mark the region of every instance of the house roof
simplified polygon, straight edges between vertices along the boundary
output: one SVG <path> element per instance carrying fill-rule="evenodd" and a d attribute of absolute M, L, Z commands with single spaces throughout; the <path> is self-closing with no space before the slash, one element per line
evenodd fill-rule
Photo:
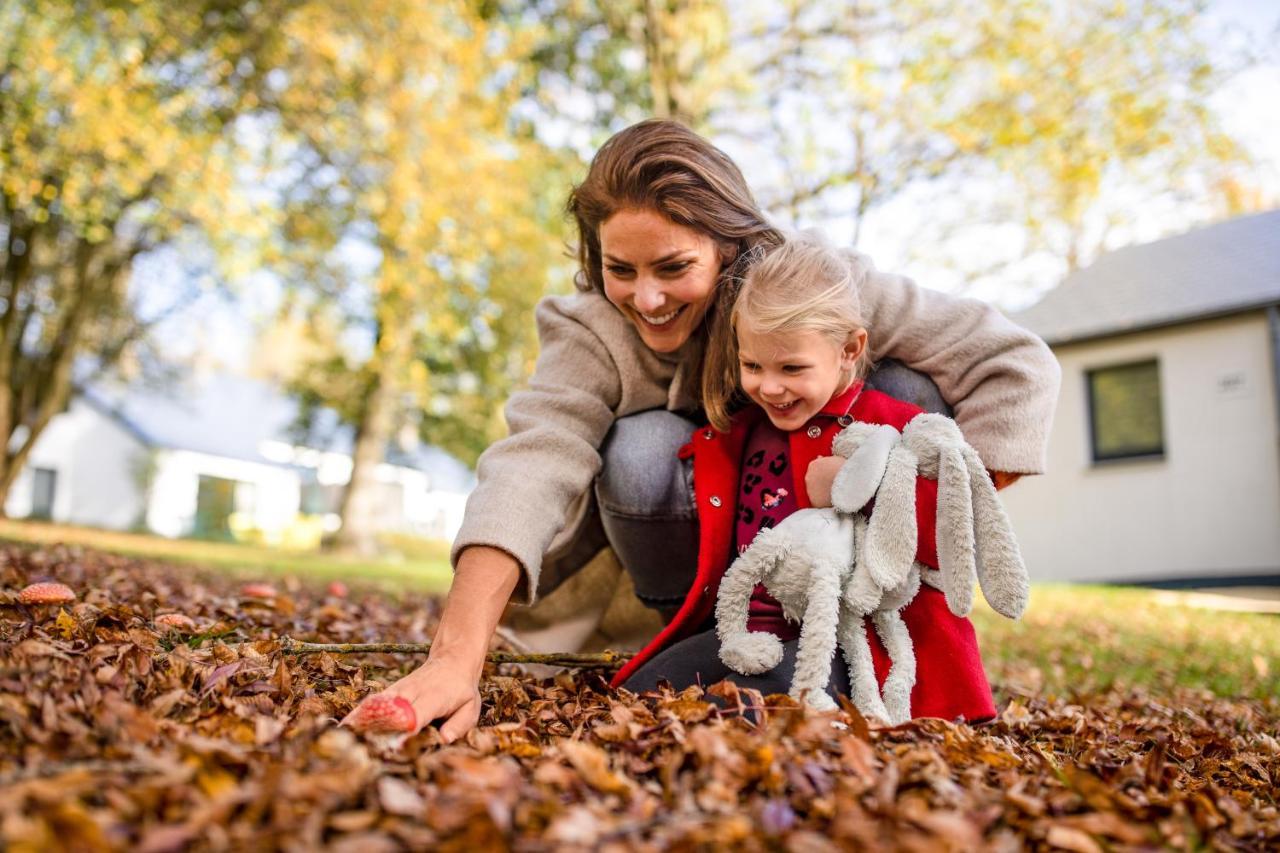
<path fill-rule="evenodd" d="M 298 443 L 291 429 L 299 410 L 296 402 L 275 385 L 233 374 L 215 374 L 200 379 L 190 378 L 170 387 L 159 388 L 100 384 L 80 389 L 81 397 L 116 420 L 143 443 L 151 447 L 184 450 L 271 465 L 280 464 L 264 455 L 261 448 L 268 442 Z M 467 492 L 474 484 L 474 474 L 456 458 L 436 447 L 421 446 L 410 451 L 389 447 L 387 462 L 427 473 L 432 490 Z M 351 455 L 353 430 L 326 413 L 331 421 L 322 429 L 313 430 L 307 445 L 313 449 Z"/>
<path fill-rule="evenodd" d="M 1093 265 L 1072 273 L 1034 305 L 1011 318 L 1035 332 L 1052 345 L 1090 339 L 1236 313 L 1280 303 L 1280 209 L 1230 220 L 1155 242 L 1116 250 L 1100 257 Z"/>

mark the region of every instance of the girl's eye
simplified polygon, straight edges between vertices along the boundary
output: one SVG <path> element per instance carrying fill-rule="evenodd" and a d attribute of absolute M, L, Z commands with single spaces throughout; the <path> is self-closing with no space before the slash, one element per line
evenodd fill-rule
<path fill-rule="evenodd" d="M 785 365 L 783 369 L 785 373 L 793 375 L 803 372 L 807 367 L 803 365 Z"/>
<path fill-rule="evenodd" d="M 750 373 L 754 373 L 759 369 L 759 365 L 754 363 L 745 362 L 741 363 L 741 368 L 745 371 Z"/>

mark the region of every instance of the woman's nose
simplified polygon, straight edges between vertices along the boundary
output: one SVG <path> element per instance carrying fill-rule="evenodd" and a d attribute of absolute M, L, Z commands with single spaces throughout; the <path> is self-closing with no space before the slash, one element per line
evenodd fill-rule
<path fill-rule="evenodd" d="M 665 294 L 660 283 L 655 279 L 647 277 L 640 277 L 636 283 L 634 301 L 636 309 L 642 312 L 652 314 L 665 306 Z"/>

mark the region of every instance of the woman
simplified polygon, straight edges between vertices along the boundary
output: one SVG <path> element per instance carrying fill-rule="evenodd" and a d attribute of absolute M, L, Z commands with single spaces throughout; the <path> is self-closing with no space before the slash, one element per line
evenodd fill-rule
<path fill-rule="evenodd" d="M 482 454 L 465 519 L 453 547 L 454 578 L 427 662 L 384 691 L 412 703 L 419 726 L 438 720 L 444 741 L 453 741 L 475 726 L 480 712 L 479 682 L 489 641 L 513 592 L 529 604 L 577 570 L 602 542 L 592 536 L 593 503 L 599 503 L 599 526 L 633 581 L 637 596 L 668 619 L 689 593 L 697 558 L 697 527 L 687 468 L 676 456 L 698 423 L 702 378 L 737 369 L 720 352 L 702 352 L 711 325 L 724 322 L 736 291 L 733 284 L 757 247 L 772 247 L 784 239 L 759 210 L 736 164 L 707 141 L 677 123 L 651 119 L 616 134 L 597 152 L 584 182 L 572 191 L 567 208 L 579 227 L 577 294 L 542 299 L 536 312 L 542 350 L 527 388 L 512 395 L 506 409 L 511 434 Z M 864 257 L 850 256 L 867 271 L 859 285 L 866 321 L 878 346 L 871 355 L 898 359 L 934 379 L 970 443 L 1003 479 L 1040 471 L 1059 378 L 1057 363 L 1043 343 L 986 306 L 920 289 L 907 279 L 874 271 Z M 820 459 L 806 474 L 811 498 L 828 493 L 834 467 Z"/>

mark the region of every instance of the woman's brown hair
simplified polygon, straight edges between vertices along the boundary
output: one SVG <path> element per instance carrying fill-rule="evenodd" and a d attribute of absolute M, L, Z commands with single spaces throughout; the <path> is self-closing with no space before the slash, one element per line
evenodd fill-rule
<path fill-rule="evenodd" d="M 680 123 L 652 118 L 615 133 L 595 154 L 585 180 L 571 191 L 566 208 L 577 224 L 579 269 L 574 279 L 579 290 L 604 292 L 599 227 L 622 209 L 652 209 L 677 223 L 707 235 L 718 245 L 722 267 L 713 302 L 705 318 L 712 341 L 720 341 L 736 294 L 736 285 L 749 258 L 783 242 L 783 235 L 769 223 L 756 203 L 740 170 L 728 155 Z M 704 390 L 712 376 L 719 387 L 726 372 L 736 378 L 736 365 L 714 345 L 706 347 L 702 365 L 702 383 Z"/>

